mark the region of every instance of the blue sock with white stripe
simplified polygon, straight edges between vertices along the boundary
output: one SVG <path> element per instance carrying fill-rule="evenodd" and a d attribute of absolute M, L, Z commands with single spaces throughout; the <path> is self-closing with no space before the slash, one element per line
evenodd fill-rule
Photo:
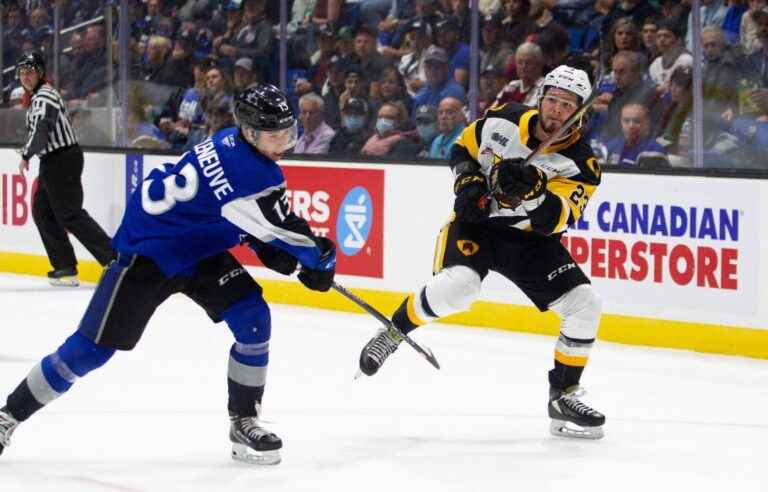
<path fill-rule="evenodd" d="M 235 336 L 236 341 L 230 349 L 228 372 L 228 383 L 229 397 L 228 408 L 230 412 L 241 417 L 258 415 L 264 390 L 269 356 L 269 341 L 271 334 L 271 319 L 269 309 L 259 292 L 254 292 L 228 309 L 222 316 Z"/>
<path fill-rule="evenodd" d="M 105 364 L 115 352 L 115 350 L 96 345 L 92 340 L 77 332 L 72 335 L 53 353 L 43 358 L 39 363 L 34 366 L 27 376 L 8 397 L 6 407 L 16 419 L 20 421 L 26 420 L 34 413 L 70 389 L 76 379 Z"/>

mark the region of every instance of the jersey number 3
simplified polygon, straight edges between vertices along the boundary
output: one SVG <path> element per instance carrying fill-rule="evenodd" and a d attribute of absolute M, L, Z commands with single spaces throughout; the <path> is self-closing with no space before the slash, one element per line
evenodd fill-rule
<path fill-rule="evenodd" d="M 170 175 L 162 179 L 165 194 L 163 198 L 159 200 L 153 200 L 149 195 L 149 189 L 155 180 L 145 180 L 142 185 L 141 196 L 143 209 L 149 214 L 154 215 L 160 215 L 170 210 L 179 202 L 189 201 L 195 197 L 198 191 L 198 175 L 194 168 L 191 164 L 187 164 L 182 169 L 179 175 L 175 174 Z M 184 183 L 180 185 L 176 184 L 180 181 Z M 181 177 L 185 179 L 178 179 Z"/>

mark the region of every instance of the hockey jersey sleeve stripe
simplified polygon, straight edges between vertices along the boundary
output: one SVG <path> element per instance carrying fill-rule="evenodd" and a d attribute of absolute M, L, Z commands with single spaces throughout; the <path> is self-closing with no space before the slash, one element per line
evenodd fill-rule
<path fill-rule="evenodd" d="M 481 140 L 482 126 L 482 120 L 476 120 L 464 129 L 456 141 L 457 144 L 466 149 L 472 158 L 477 161 L 479 156 L 479 144 Z"/>
<path fill-rule="evenodd" d="M 530 138 L 529 127 L 531 118 L 535 115 L 538 114 L 538 110 L 531 110 L 526 112 L 520 117 L 519 126 L 519 132 L 520 142 L 523 146 L 527 146 L 528 142 Z"/>
<path fill-rule="evenodd" d="M 252 195 L 243 198 L 243 200 L 257 200 L 259 199 L 280 191 L 286 187 L 286 184 L 283 180 L 280 184 L 268 187 L 261 191 Z"/>
<path fill-rule="evenodd" d="M 254 236 L 261 241 L 268 242 L 278 239 L 292 246 L 315 248 L 316 244 L 311 237 L 282 228 L 268 220 L 253 197 L 235 199 L 222 207 L 222 216 L 245 231 Z"/>

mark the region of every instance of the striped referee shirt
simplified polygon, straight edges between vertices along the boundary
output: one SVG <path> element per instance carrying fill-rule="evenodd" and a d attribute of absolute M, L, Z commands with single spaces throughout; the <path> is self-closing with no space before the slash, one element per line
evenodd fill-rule
<path fill-rule="evenodd" d="M 32 94 L 30 106 L 26 114 L 26 123 L 27 137 L 26 142 L 21 151 L 23 159 L 28 160 L 35 155 L 43 156 L 51 152 L 77 144 L 77 139 L 64 103 L 60 95 L 48 84 L 41 84 Z"/>

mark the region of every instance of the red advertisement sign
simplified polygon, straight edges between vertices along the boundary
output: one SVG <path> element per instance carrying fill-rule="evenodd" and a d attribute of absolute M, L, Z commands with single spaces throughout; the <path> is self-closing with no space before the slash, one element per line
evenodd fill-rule
<path fill-rule="evenodd" d="M 316 235 L 331 238 L 337 244 L 337 273 L 377 278 L 383 278 L 384 170 L 372 169 L 289 166 L 282 166 L 287 182 L 287 193 L 292 211 L 307 221 Z M 241 247 L 232 251 L 245 265 L 260 265 L 256 256 L 249 248 Z"/>
<path fill-rule="evenodd" d="M 32 199 L 37 188 L 38 178 L 34 179 L 31 186 L 26 178 L 20 174 L 4 174 L 0 173 L 0 225 L 23 227 L 32 222 L 31 210 L 32 208 Z"/>

